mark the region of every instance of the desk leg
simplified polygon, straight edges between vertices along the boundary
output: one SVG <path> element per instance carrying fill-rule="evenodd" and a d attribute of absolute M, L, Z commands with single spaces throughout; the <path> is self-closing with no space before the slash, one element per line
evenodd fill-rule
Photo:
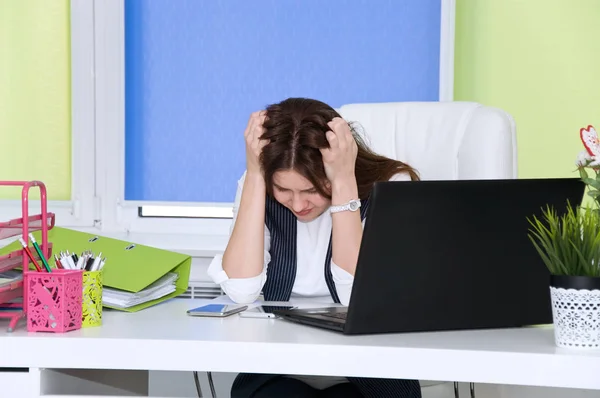
<path fill-rule="evenodd" d="M 454 382 L 454 394 L 455 398 L 460 398 L 459 385 L 459 383 L 458 382 Z M 476 398 L 475 391 L 475 385 L 472 381 L 469 386 L 470 388 L 470 397 L 472 398 Z"/>
<path fill-rule="evenodd" d="M 207 372 L 208 382 L 209 380 L 209 385 L 211 392 L 211 394 L 213 398 L 217 398 L 216 391 L 214 385 L 213 377 L 212 376 L 212 372 Z"/>
<path fill-rule="evenodd" d="M 197 371 L 193 371 L 194 380 L 198 396 L 198 397 L 202 397 L 204 396 L 202 390 L 201 385 Z"/>
<path fill-rule="evenodd" d="M 203 392 L 202 394 L 201 384 L 199 378 L 198 371 L 193 371 L 193 374 L 198 397 L 204 397 Z M 211 397 L 216 398 L 217 398 L 212 375 L 212 372 L 207 372 L 206 371 L 208 380 L 211 393 Z"/>

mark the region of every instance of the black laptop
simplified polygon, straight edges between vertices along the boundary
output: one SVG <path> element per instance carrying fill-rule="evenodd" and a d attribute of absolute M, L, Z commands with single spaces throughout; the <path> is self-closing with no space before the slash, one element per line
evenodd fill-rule
<path fill-rule="evenodd" d="M 581 203 L 585 186 L 578 178 L 549 179 L 477 180 L 404 182 L 377 182 L 372 192 L 349 306 L 314 309 L 296 309 L 276 311 L 277 316 L 291 321 L 350 334 L 362 334 L 518 327 L 527 325 L 548 324 L 552 322 L 549 288 L 549 273 L 528 237 L 529 225 L 527 218 L 535 214 L 539 217 L 543 207 L 552 206 L 561 214 L 565 212 L 569 202 L 573 206 Z"/>

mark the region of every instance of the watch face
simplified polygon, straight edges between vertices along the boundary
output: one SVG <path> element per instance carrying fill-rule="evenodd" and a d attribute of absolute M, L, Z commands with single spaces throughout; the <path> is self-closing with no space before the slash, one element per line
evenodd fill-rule
<path fill-rule="evenodd" d="M 355 201 L 349 203 L 349 207 L 351 211 L 356 211 L 359 207 L 359 203 Z"/>

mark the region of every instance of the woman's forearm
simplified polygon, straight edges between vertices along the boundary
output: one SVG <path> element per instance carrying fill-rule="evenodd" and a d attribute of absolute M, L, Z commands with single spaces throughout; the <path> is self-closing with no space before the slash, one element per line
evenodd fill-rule
<path fill-rule="evenodd" d="M 246 174 L 242 194 L 235 224 L 223 257 L 222 265 L 229 278 L 244 278 L 255 277 L 262 272 L 264 265 L 264 234 L 266 189 L 263 175 Z"/>
<path fill-rule="evenodd" d="M 356 266 L 363 232 L 360 211 L 344 211 L 332 214 L 332 261 L 351 275 L 355 275 Z M 332 183 L 332 205 L 342 205 L 347 203 L 351 200 L 358 199 L 358 192 L 356 180 L 354 176 L 336 183 Z"/>

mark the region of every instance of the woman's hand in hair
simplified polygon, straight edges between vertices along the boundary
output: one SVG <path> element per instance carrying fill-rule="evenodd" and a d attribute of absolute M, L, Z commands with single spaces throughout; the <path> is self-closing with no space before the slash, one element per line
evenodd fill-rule
<path fill-rule="evenodd" d="M 328 178 L 331 183 L 344 182 L 355 180 L 355 166 L 358 148 L 348 123 L 342 118 L 337 117 L 328 123 L 330 130 L 325 134 L 331 147 L 321 149 L 325 171 Z"/>
<path fill-rule="evenodd" d="M 355 173 L 355 166 L 358 150 L 358 146 L 346 121 L 340 118 L 335 118 L 327 124 L 331 130 L 327 132 L 327 139 L 331 147 L 321 150 L 326 173 L 331 185 L 331 205 L 342 205 L 358 198 L 358 188 Z M 339 212 L 332 215 L 332 262 L 350 274 L 354 276 L 362 235 L 362 224 L 359 212 Z"/>
<path fill-rule="evenodd" d="M 264 134 L 264 129 L 263 125 L 266 117 L 266 111 L 253 112 L 250 117 L 246 128 L 244 134 L 246 145 L 247 173 L 251 175 L 262 175 L 262 173 L 259 158 L 263 148 L 267 144 L 267 140 L 261 140 L 260 137 Z"/>

